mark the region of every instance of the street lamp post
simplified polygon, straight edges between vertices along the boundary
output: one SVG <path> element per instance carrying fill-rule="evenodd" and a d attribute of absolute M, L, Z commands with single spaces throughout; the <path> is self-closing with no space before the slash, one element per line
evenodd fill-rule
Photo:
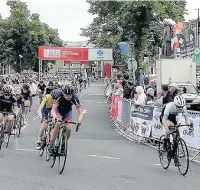
<path fill-rule="evenodd" d="M 20 61 L 20 74 L 22 74 L 22 70 L 21 59 L 24 57 L 21 55 L 19 55 Z"/>
<path fill-rule="evenodd" d="M 200 14 L 199 9 L 195 9 L 193 10 L 197 10 L 197 42 L 198 48 L 200 46 L 199 33 L 200 33 L 199 29 L 200 25 L 199 24 Z"/>

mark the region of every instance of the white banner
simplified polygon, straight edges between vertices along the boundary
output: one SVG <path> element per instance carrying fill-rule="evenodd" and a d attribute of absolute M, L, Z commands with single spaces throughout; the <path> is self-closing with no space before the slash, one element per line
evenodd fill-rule
<path fill-rule="evenodd" d="M 130 123 L 131 131 L 136 135 L 143 137 L 150 137 L 151 127 L 152 120 L 153 114 L 153 107 L 148 106 L 132 105 L 131 108 L 131 112 Z"/>
<path fill-rule="evenodd" d="M 109 61 L 113 60 L 113 50 L 111 49 L 101 49 L 89 48 L 88 51 L 88 60 L 91 61 Z"/>

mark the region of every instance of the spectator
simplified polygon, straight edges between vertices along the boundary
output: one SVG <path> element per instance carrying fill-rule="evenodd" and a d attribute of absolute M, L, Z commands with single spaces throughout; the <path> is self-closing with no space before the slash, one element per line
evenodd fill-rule
<path fill-rule="evenodd" d="M 164 105 L 170 102 L 173 102 L 174 98 L 173 96 L 169 90 L 168 86 L 166 85 L 162 85 L 162 89 L 161 94 L 163 97 L 163 105 Z"/>
<path fill-rule="evenodd" d="M 123 76 L 124 79 L 123 80 L 121 84 L 122 84 L 123 90 L 123 98 L 128 99 L 132 98 L 131 97 L 131 93 L 133 88 L 133 84 L 130 80 L 129 82 L 129 76 L 126 72 Z"/>
<path fill-rule="evenodd" d="M 177 84 L 173 83 L 169 85 L 169 90 L 171 94 L 173 97 L 174 98 L 179 92 L 178 93 L 178 88 Z"/>
<path fill-rule="evenodd" d="M 152 88 L 148 88 L 147 91 L 147 100 L 146 98 L 147 105 L 152 105 L 155 99 L 154 93 L 155 93 L 154 89 Z"/>
<path fill-rule="evenodd" d="M 137 86 L 136 89 L 137 97 L 134 98 L 134 103 L 140 105 L 146 105 L 146 100 L 147 98 L 145 92 L 144 94 L 144 90 L 141 86 Z"/>

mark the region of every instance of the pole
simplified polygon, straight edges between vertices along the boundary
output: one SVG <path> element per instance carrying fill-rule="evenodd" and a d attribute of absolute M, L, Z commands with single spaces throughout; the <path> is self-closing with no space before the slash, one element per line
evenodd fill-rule
<path fill-rule="evenodd" d="M 20 59 L 20 74 L 22 74 L 21 71 L 21 56 Z"/>
<path fill-rule="evenodd" d="M 199 33 L 200 32 L 199 29 L 200 25 L 199 27 L 199 20 L 200 14 L 199 16 L 200 12 L 199 14 L 199 9 L 197 9 L 198 13 L 197 25 L 198 29 L 197 32 L 198 30 L 198 36 L 197 34 L 198 42 L 198 48 L 200 46 Z"/>

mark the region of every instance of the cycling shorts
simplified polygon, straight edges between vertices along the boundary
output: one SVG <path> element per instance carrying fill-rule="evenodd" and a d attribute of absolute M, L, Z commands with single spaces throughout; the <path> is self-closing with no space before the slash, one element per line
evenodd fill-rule
<path fill-rule="evenodd" d="M 51 110 L 51 109 L 44 107 L 43 108 L 41 111 L 42 115 L 47 116 L 50 114 Z"/>
<path fill-rule="evenodd" d="M 72 111 L 71 111 L 64 115 L 64 116 L 59 113 L 58 108 L 56 111 L 57 116 L 61 116 L 62 117 L 64 121 L 72 121 Z"/>

